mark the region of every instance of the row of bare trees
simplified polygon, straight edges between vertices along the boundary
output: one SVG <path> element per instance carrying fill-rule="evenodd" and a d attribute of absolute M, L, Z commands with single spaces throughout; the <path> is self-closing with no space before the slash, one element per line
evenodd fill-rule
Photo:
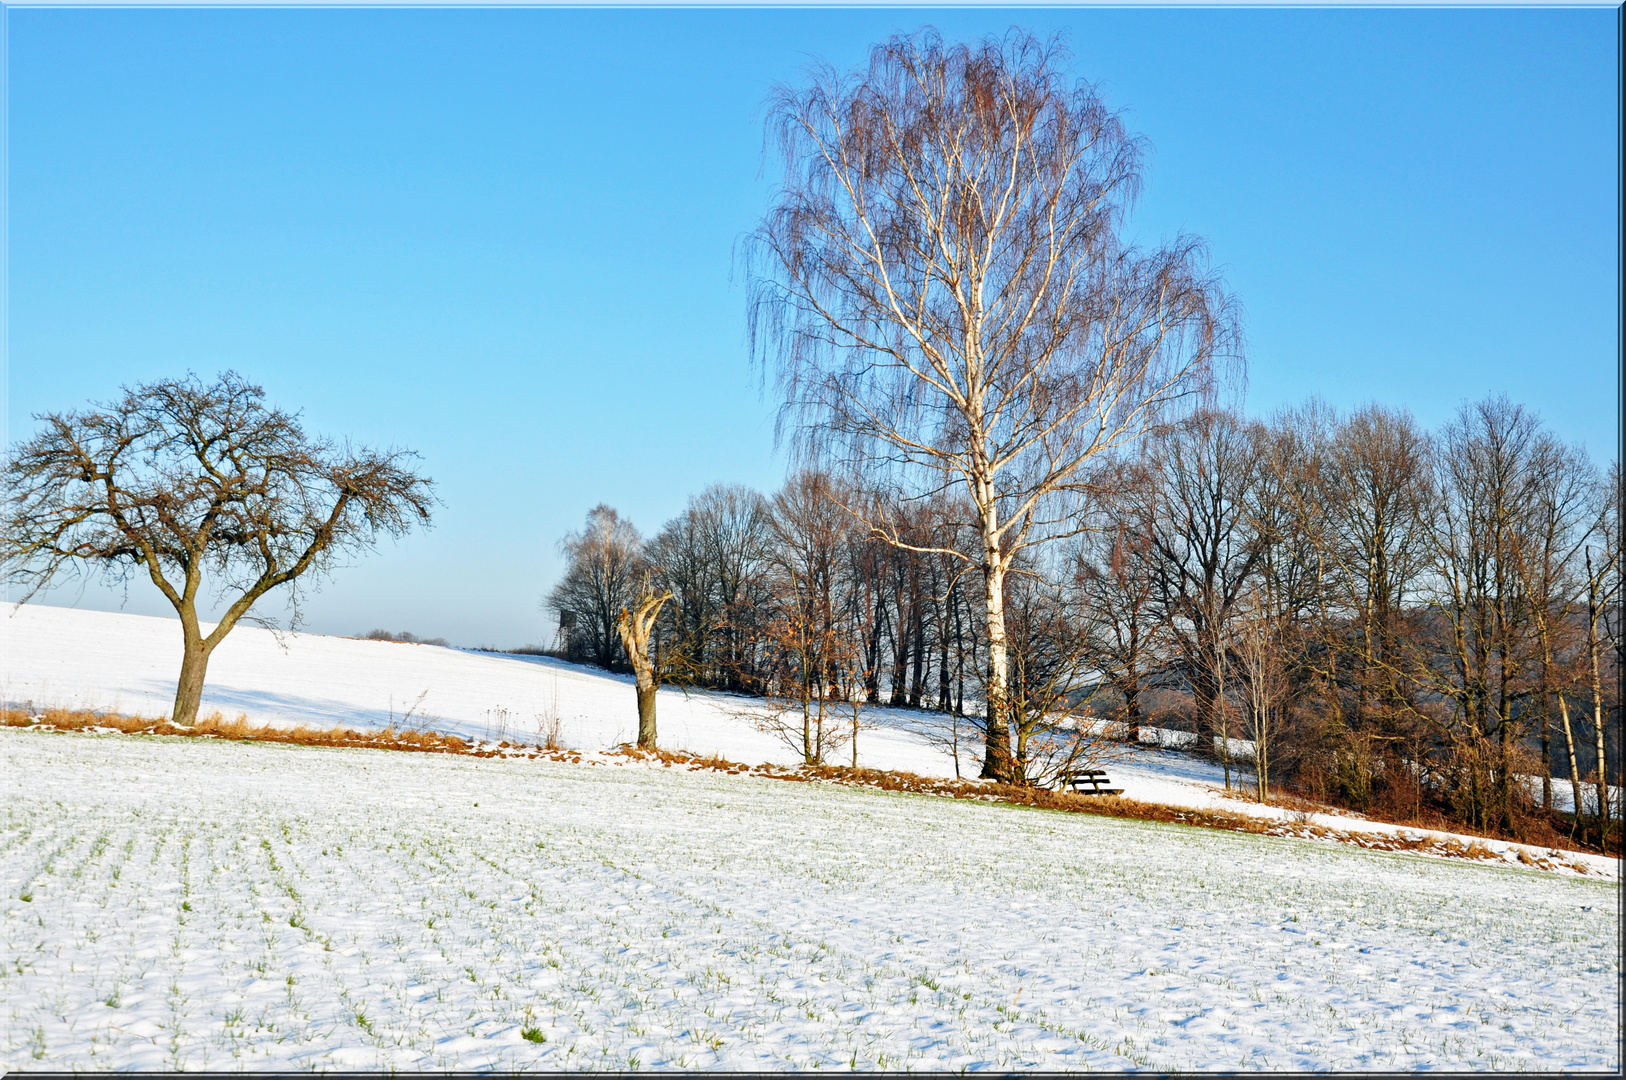
<path fill-rule="evenodd" d="M 849 706 L 881 704 L 965 711 L 968 680 L 975 699 L 980 696 L 978 619 L 972 609 L 980 599 L 945 558 L 908 551 L 883 541 L 851 511 L 860 502 L 873 505 L 887 496 L 838 482 L 821 472 L 803 472 L 770 498 L 743 487 L 715 486 L 704 491 L 649 541 L 607 505 L 592 509 L 582 530 L 565 538 L 566 573 L 546 601 L 559 618 L 561 644 L 569 656 L 609 667 L 629 666 L 633 659 L 615 633 L 618 618 L 646 596 L 670 593 L 673 600 L 653 632 L 663 679 L 773 698 L 793 706 L 788 732 L 808 762 L 820 761 L 853 736 L 858 714 Z M 886 512 L 912 535 L 949 543 L 964 542 L 964 527 L 927 508 L 896 506 Z M 842 728 L 826 716 L 837 701 L 848 705 Z"/>
<path fill-rule="evenodd" d="M 1532 806 L 1552 808 L 1554 775 L 1568 779 L 1570 805 L 1593 816 L 1600 834 L 1608 831 L 1610 791 L 1598 782 L 1618 755 L 1605 736 L 1619 729 L 1620 629 L 1620 477 L 1617 463 L 1601 474 L 1584 453 L 1557 440 L 1521 405 L 1493 397 L 1465 407 L 1437 433 L 1424 432 L 1406 413 L 1371 405 L 1343 418 L 1318 405 L 1285 412 L 1266 423 L 1208 409 L 1150 434 L 1115 497 L 1101 501 L 1077 564 L 1098 666 L 1115 711 L 1132 729 L 1147 717 L 1142 701 L 1151 687 L 1178 687 L 1229 769 L 1234 738 L 1243 742 L 1261 799 L 1272 772 L 1341 803 L 1399 813 L 1443 810 L 1477 829 L 1516 833 Z"/>
<path fill-rule="evenodd" d="M 1193 730 L 1263 800 L 1276 782 L 1346 805 L 1416 816 L 1442 814 L 1478 829 L 1516 833 L 1543 807 L 1578 806 L 1602 834 L 1613 809 L 1600 771 L 1617 759 L 1621 660 L 1619 477 L 1552 437 L 1524 407 L 1496 397 L 1467 407 L 1433 434 L 1400 411 L 1372 405 L 1343 417 L 1316 403 L 1261 422 L 1212 408 L 1160 427 L 1092 473 L 1093 499 L 1062 527 L 1072 540 L 1019 553 L 1001 583 L 1007 654 L 1004 716 L 990 708 L 986 577 L 970 572 L 981 540 L 974 506 L 943 493 L 921 499 L 807 470 L 769 497 L 741 487 L 710 487 L 649 541 L 603 505 L 564 544 L 569 570 L 548 599 L 571 654 L 612 667 L 630 662 L 615 632 L 618 616 L 648 594 L 672 594 L 651 637 L 664 679 L 764 696 L 782 705 L 780 729 L 810 763 L 826 760 L 856 733 L 860 708 L 878 704 L 928 710 L 991 757 L 990 743 L 1004 747 L 997 780 L 1041 783 L 1078 752 L 1065 736 L 1086 716 L 1137 742 L 1144 726 Z"/>

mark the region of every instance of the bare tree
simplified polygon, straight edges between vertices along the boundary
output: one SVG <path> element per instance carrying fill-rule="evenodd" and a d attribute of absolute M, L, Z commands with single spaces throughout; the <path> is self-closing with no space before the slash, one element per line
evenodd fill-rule
<path fill-rule="evenodd" d="M 757 674 L 752 647 L 755 616 L 763 605 L 766 562 L 771 534 L 766 503 L 760 494 L 742 486 L 713 485 L 691 500 L 683 513 L 669 522 L 646 548 L 656 586 L 673 592 L 676 603 L 672 660 L 695 682 L 737 690 L 753 684 Z"/>
<path fill-rule="evenodd" d="M 1121 703 L 1114 716 L 1131 746 L 1139 743 L 1144 715 L 1141 693 L 1150 679 L 1166 662 L 1168 626 L 1154 611 L 1157 594 L 1150 563 L 1151 539 L 1137 518 L 1136 508 L 1147 505 L 1150 476 L 1145 468 L 1133 463 L 1122 470 L 1126 478 L 1118 497 L 1104 501 L 1098 526 L 1078 552 L 1073 583 L 1080 596 L 1078 605 L 1088 638 L 1090 660 L 1103 681 L 1117 693 Z"/>
<path fill-rule="evenodd" d="M 1394 789 L 1396 778 L 1414 776 L 1421 766 L 1422 714 L 1414 698 L 1412 672 L 1420 660 L 1418 603 L 1430 547 L 1424 509 L 1429 501 L 1431 458 L 1428 438 L 1408 413 L 1370 404 L 1337 423 L 1313 453 L 1314 482 L 1293 490 L 1295 515 L 1316 524 L 1306 529 L 1314 543 L 1319 574 L 1315 634 L 1320 640 L 1308 665 L 1320 689 L 1321 727 L 1330 744 L 1320 758 L 1333 770 L 1339 791 L 1356 806 L 1365 807 L 1380 784 Z M 1409 793 L 1420 798 L 1421 790 L 1408 784 Z"/>
<path fill-rule="evenodd" d="M 775 682 L 789 706 L 765 713 L 759 727 L 786 740 L 802 753 L 806 765 L 822 764 L 825 754 L 845 740 L 846 731 L 825 720 L 831 704 L 848 692 L 841 677 L 846 669 L 848 635 L 843 616 L 846 607 L 841 596 L 840 566 L 851 520 L 841 507 L 850 494 L 837 490 L 823 473 L 803 472 L 792 477 L 771 503 L 771 525 L 775 539 L 772 573 L 773 604 L 765 635 L 774 659 Z"/>
<path fill-rule="evenodd" d="M 569 621 L 571 636 L 569 647 L 571 654 L 584 653 L 602 667 L 614 667 L 618 656 L 619 635 L 617 625 L 622 609 L 634 602 L 634 595 L 645 569 L 642 540 L 637 529 L 608 505 L 600 504 L 589 511 L 583 530 L 566 535 L 559 547 L 568 560 L 565 575 L 549 594 L 545 604 L 560 617 L 561 629 Z"/>
<path fill-rule="evenodd" d="M 838 562 L 838 573 L 842 576 L 839 623 L 829 652 L 834 675 L 832 680 L 841 709 L 851 718 L 849 736 L 852 769 L 859 768 L 858 734 L 865 725 L 862 712 L 869 703 L 868 692 L 875 675 L 869 643 L 874 639 L 874 622 L 878 613 L 859 580 L 851 573 L 863 564 L 852 557 L 862 542 L 854 534 L 857 530 L 847 529 L 842 544 L 846 558 Z"/>
<path fill-rule="evenodd" d="M 263 405 L 264 391 L 229 371 L 207 385 L 195 376 L 127 387 L 121 400 L 82 411 L 38 415 L 45 429 L 13 450 L 6 474 L 5 525 L 0 551 L 8 581 L 26 586 L 25 602 L 62 574 L 84 571 L 119 581 L 143 570 L 180 616 L 183 658 L 171 719 L 180 726 L 195 722 L 210 654 L 262 596 L 286 585 L 297 618 L 298 583 L 330 573 L 345 556 L 369 550 L 381 535 L 399 536 L 431 520 L 432 481 L 407 469 L 411 451 L 376 452 L 307 436 L 295 415 Z M 225 608 L 213 630 L 203 634 L 197 608 L 208 575 Z"/>
<path fill-rule="evenodd" d="M 1012 781 L 1049 787 L 1078 772 L 1099 765 L 1120 747 L 1090 720 L 1089 703 L 1101 681 L 1092 661 L 1088 623 L 1070 608 L 1067 586 L 1051 568 L 1028 564 L 1021 567 L 1023 572 L 1008 579 L 1006 603 L 1010 634 L 1011 676 L 1009 689 L 1013 758 Z"/>
<path fill-rule="evenodd" d="M 1263 804 L 1269 800 L 1269 778 L 1272 755 L 1280 728 L 1280 713 L 1288 694 L 1287 678 L 1284 665 L 1283 622 L 1278 606 L 1269 599 L 1263 590 L 1257 590 L 1243 600 L 1234 650 L 1241 673 L 1246 710 L 1244 714 L 1244 733 L 1251 742 L 1257 801 Z"/>
<path fill-rule="evenodd" d="M 1073 532 L 1070 501 L 1090 489 L 1087 466 L 1095 456 L 1135 437 L 1159 410 L 1206 387 L 1215 361 L 1236 343 L 1230 300 L 1204 268 L 1201 242 L 1185 237 L 1150 252 L 1125 245 L 1119 231 L 1140 186 L 1142 147 L 1090 87 L 1067 78 L 1063 47 L 1019 31 L 969 44 L 947 44 L 931 29 L 876 45 L 867 69 L 845 76 L 826 65 L 814 68 L 805 87 L 774 89 L 768 124 L 784 167 L 782 192 L 750 243 L 750 334 L 756 356 L 774 366 L 798 447 L 811 457 L 834 455 L 860 471 L 886 471 L 927 493 L 961 489 L 972 504 L 980 543 L 970 556 L 950 547 L 928 550 L 969 561 L 983 578 L 989 663 L 984 776 L 1012 778 L 1004 583 L 1015 559 L 1030 545 Z M 908 546 L 885 521 L 871 522 L 891 543 Z"/>
<path fill-rule="evenodd" d="M 659 666 L 651 642 L 651 634 L 663 606 L 674 598 L 669 590 L 658 594 L 646 584 L 642 588 L 634 609 L 623 607 L 617 621 L 617 631 L 634 672 L 639 722 L 637 744 L 642 749 L 655 749 L 657 737 L 656 697 L 659 686 Z"/>
<path fill-rule="evenodd" d="M 1597 542 L 1597 550 L 1588 542 L 1584 555 L 1586 577 L 1587 649 L 1597 766 L 1597 817 L 1600 845 L 1605 845 L 1612 825 L 1605 734 L 1604 694 L 1600 665 L 1604 635 L 1616 640 L 1616 670 L 1618 679 L 1621 624 L 1621 599 L 1622 539 L 1621 524 L 1622 482 L 1619 461 L 1612 463 L 1605 481 L 1597 486 L 1596 512 L 1589 540 Z M 1582 815 L 1578 797 L 1576 808 L 1577 821 Z M 1618 681 L 1615 704 L 1619 708 Z"/>
<path fill-rule="evenodd" d="M 1542 806 L 1552 808 L 1551 732 L 1553 704 L 1557 703 L 1577 821 L 1581 819 L 1582 797 L 1575 737 L 1562 672 L 1562 655 L 1584 588 L 1576 573 L 1584 545 L 1592 537 L 1591 500 L 1598 481 L 1593 466 L 1581 453 L 1543 436 L 1532 451 L 1533 492 L 1527 527 L 1514 532 L 1509 546 L 1534 629 L 1539 678 L 1537 688 L 1541 719 L 1540 739 L 1543 773 Z"/>
<path fill-rule="evenodd" d="M 702 513 L 697 510 L 698 499 L 692 498 L 684 512 L 667 523 L 644 549 L 654 587 L 669 593 L 675 601 L 668 652 L 671 660 L 681 666 L 694 682 L 707 683 L 713 642 L 722 620 L 718 611 L 717 564 L 711 553 Z"/>
<path fill-rule="evenodd" d="M 1155 478 L 1140 512 L 1159 613 L 1193 693 L 1199 731 L 1215 735 L 1230 787 L 1230 737 L 1225 685 L 1237 606 L 1261 570 L 1266 547 L 1252 517 L 1252 495 L 1262 467 L 1262 432 L 1228 411 L 1204 410 L 1180 423 L 1160 430 L 1152 442 L 1147 460 Z"/>
<path fill-rule="evenodd" d="M 732 689 L 743 689 L 756 679 L 749 632 L 755 613 L 766 604 L 769 551 L 772 535 L 769 510 L 765 499 L 757 492 L 741 486 L 715 486 L 703 493 L 698 505 L 700 530 L 715 567 L 717 617 L 721 621 L 719 663 L 725 685 Z"/>
<path fill-rule="evenodd" d="M 1430 509 L 1435 607 L 1450 637 L 1441 657 L 1429 667 L 1432 689 L 1454 705 L 1447 729 L 1463 778 L 1455 793 L 1472 826 L 1511 831 L 1519 793 L 1513 779 L 1513 751 L 1525 734 L 1527 720 L 1518 706 L 1532 687 L 1527 673 L 1536 658 L 1530 600 L 1519 572 L 1519 553 L 1536 529 L 1542 476 L 1538 467 L 1546 440 L 1533 413 L 1503 396 L 1463 406 L 1456 419 L 1444 426 L 1437 449 L 1434 503 Z"/>

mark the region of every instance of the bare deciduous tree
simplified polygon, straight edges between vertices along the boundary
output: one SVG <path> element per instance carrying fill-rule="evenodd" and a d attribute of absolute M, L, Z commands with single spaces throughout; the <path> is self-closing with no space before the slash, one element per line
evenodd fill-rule
<path fill-rule="evenodd" d="M 1089 703 L 1102 680 L 1092 661 L 1088 624 L 1068 602 L 1077 600 L 1047 568 L 1029 564 L 1007 582 L 1006 602 L 1010 640 L 1011 674 L 1009 691 L 1013 758 L 1011 779 L 1015 782 L 1047 787 L 1065 782 L 1068 777 L 1100 765 L 1119 747 L 1093 720 Z"/>
<path fill-rule="evenodd" d="M 330 572 L 344 556 L 369 550 L 380 535 L 399 536 L 431 520 L 432 481 L 406 468 L 411 451 L 374 452 L 307 436 L 296 415 L 264 406 L 264 391 L 229 370 L 207 385 L 195 376 L 127 387 L 121 400 L 82 411 L 39 415 L 45 429 L 14 449 L 7 469 L 6 518 L 0 551 L 8 581 L 25 586 L 28 600 L 64 573 L 85 571 L 118 581 L 143 571 L 175 609 L 181 622 L 184 652 L 171 719 L 180 726 L 195 722 L 210 654 L 262 596 L 286 585 L 296 606 L 298 583 Z M 209 576 L 225 608 L 214 628 L 204 635 L 196 608 Z"/>
<path fill-rule="evenodd" d="M 843 676 L 851 669 L 847 638 L 847 605 L 842 602 L 840 571 L 851 521 L 840 505 L 851 500 L 821 473 L 805 472 L 793 476 L 771 503 L 771 525 L 776 543 L 772 567 L 772 614 L 766 623 L 766 635 L 774 662 L 771 670 L 781 698 L 790 704 L 763 714 L 759 727 L 797 747 L 807 765 L 823 764 L 825 754 L 844 741 L 846 732 L 825 719 L 831 705 L 859 692 L 858 688 L 843 685 Z"/>
<path fill-rule="evenodd" d="M 659 686 L 659 675 L 657 659 L 651 646 L 651 634 L 663 606 L 674 598 L 669 590 L 658 594 L 645 584 L 634 608 L 623 607 L 617 619 L 617 631 L 634 672 L 639 722 L 637 744 L 642 749 L 655 749 L 657 739 L 656 697 Z"/>
<path fill-rule="evenodd" d="M 1148 505 L 1147 487 L 1153 481 L 1145 468 L 1133 465 L 1124 468 L 1126 479 L 1119 498 L 1106 501 L 1095 531 L 1078 554 L 1074 570 L 1074 585 L 1080 595 L 1079 610 L 1089 636 L 1089 657 L 1103 682 L 1116 692 L 1122 703 L 1114 715 L 1131 746 L 1139 743 L 1144 715 L 1142 692 L 1149 680 L 1166 661 L 1168 623 L 1153 616 L 1157 593 L 1151 567 L 1151 541 L 1135 510 Z"/>
<path fill-rule="evenodd" d="M 691 500 L 683 513 L 669 522 L 646 548 L 656 586 L 673 592 L 677 607 L 674 623 L 673 661 L 692 681 L 738 690 L 755 684 L 753 641 L 756 615 L 764 605 L 767 557 L 771 536 L 767 506 L 761 495 L 741 486 L 713 485 Z"/>
<path fill-rule="evenodd" d="M 1272 755 L 1279 734 L 1281 709 L 1288 695 L 1288 681 L 1284 668 L 1283 621 L 1277 608 L 1260 590 L 1246 598 L 1241 607 L 1238 632 L 1234 648 L 1242 678 L 1243 695 L 1246 706 L 1243 723 L 1244 735 L 1251 741 L 1257 802 L 1269 802 L 1269 780 Z"/>
<path fill-rule="evenodd" d="M 1526 671 L 1535 662 L 1533 623 L 1528 595 L 1519 571 L 1519 553 L 1537 528 L 1542 476 L 1538 466 L 1548 439 L 1534 414 L 1503 396 L 1463 406 L 1456 419 L 1444 426 L 1436 452 L 1436 486 L 1431 511 L 1436 609 L 1449 632 L 1448 664 L 1435 664 L 1431 671 L 1433 689 L 1454 704 L 1449 730 L 1464 776 L 1456 791 L 1471 825 L 1512 830 L 1517 801 L 1512 752 L 1527 732 L 1520 701 L 1532 687 Z"/>
<path fill-rule="evenodd" d="M 1261 570 L 1267 548 L 1252 515 L 1253 494 L 1263 465 L 1262 431 L 1230 412 L 1205 409 L 1181 423 L 1163 428 L 1152 442 L 1147 460 L 1155 481 L 1145 489 L 1147 501 L 1139 511 L 1157 600 L 1156 607 L 1193 691 L 1199 731 L 1214 735 L 1230 788 L 1228 716 L 1225 685 L 1237 606 Z"/>
<path fill-rule="evenodd" d="M 1575 737 L 1562 673 L 1561 656 L 1584 588 L 1576 573 L 1584 545 L 1591 536 L 1590 504 L 1597 481 L 1595 470 L 1582 453 L 1543 437 L 1534 448 L 1531 465 L 1535 486 L 1526 527 L 1516 532 L 1510 541 L 1511 554 L 1532 622 L 1539 673 L 1537 691 L 1541 718 L 1542 806 L 1552 808 L 1551 738 L 1552 710 L 1556 700 L 1565 747 L 1573 800 L 1579 819 L 1582 797 Z"/>
<path fill-rule="evenodd" d="M 566 535 L 559 547 L 568 560 L 565 573 L 544 603 L 559 616 L 562 630 L 569 621 L 572 638 L 569 644 L 571 653 L 583 652 L 599 665 L 608 668 L 616 664 L 619 639 L 617 624 L 622 609 L 634 601 L 634 594 L 644 572 L 643 542 L 637 529 L 614 509 L 602 503 L 589 511 L 583 530 Z"/>
<path fill-rule="evenodd" d="M 1406 412 L 1369 404 L 1335 425 L 1315 456 L 1316 482 L 1305 489 L 1297 515 L 1322 523 L 1313 531 L 1322 578 L 1316 622 L 1321 641 L 1313 668 L 1322 688 L 1324 725 L 1338 749 L 1327 752 L 1341 792 L 1358 805 L 1365 805 L 1378 785 L 1401 775 L 1414 775 L 1422 763 L 1416 742 L 1421 715 L 1414 700 L 1411 673 L 1422 659 L 1417 655 L 1419 591 L 1428 562 L 1429 531 L 1425 523 L 1431 464 L 1428 437 Z M 1395 767 L 1380 767 L 1368 750 L 1373 747 Z M 1409 766 L 1400 760 L 1409 751 Z"/>
<path fill-rule="evenodd" d="M 861 471 L 891 471 L 925 491 L 963 490 L 973 506 L 980 542 L 971 556 L 946 547 L 935 552 L 969 559 L 983 577 L 989 663 L 985 775 L 1010 778 L 1004 580 L 1025 547 L 1073 530 L 1067 499 L 1090 489 L 1087 467 L 1095 456 L 1136 436 L 1161 408 L 1205 388 L 1216 358 L 1236 353 L 1232 303 L 1203 265 L 1203 245 L 1186 236 L 1154 251 L 1125 245 L 1119 231 L 1140 186 L 1142 147 L 1090 87 L 1067 78 L 1063 47 L 1019 31 L 969 44 L 946 44 L 930 29 L 876 45 L 866 70 L 847 75 L 818 66 L 804 88 L 778 87 L 770 100 L 769 129 L 784 165 L 781 194 L 749 246 L 753 352 L 774 366 L 799 447 L 811 456 L 835 455 Z M 895 544 L 903 541 L 883 521 L 870 523 Z"/>
<path fill-rule="evenodd" d="M 1600 661 L 1604 636 L 1613 637 L 1616 643 L 1616 672 L 1618 681 L 1621 624 L 1622 552 L 1621 509 L 1623 489 L 1619 461 L 1611 464 L 1607 477 L 1597 488 L 1596 512 L 1590 538 L 1598 542 L 1597 551 L 1589 542 L 1584 553 L 1587 618 L 1587 654 L 1596 749 L 1597 774 L 1597 819 L 1600 844 L 1606 844 L 1612 826 L 1606 749 L 1603 681 L 1600 674 Z M 1581 817 L 1581 806 L 1577 800 L 1576 817 Z M 1616 696 L 1618 710 L 1619 690 L 1617 681 Z"/>

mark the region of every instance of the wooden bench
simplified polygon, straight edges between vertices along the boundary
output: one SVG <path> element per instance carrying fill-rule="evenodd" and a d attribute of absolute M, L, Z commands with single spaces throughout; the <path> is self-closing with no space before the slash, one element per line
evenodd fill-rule
<path fill-rule="evenodd" d="M 1098 769 L 1082 769 L 1062 774 L 1060 778 L 1060 785 L 1062 789 L 1084 794 L 1101 795 L 1121 795 L 1124 789 L 1107 786 L 1111 783 L 1106 773 Z"/>

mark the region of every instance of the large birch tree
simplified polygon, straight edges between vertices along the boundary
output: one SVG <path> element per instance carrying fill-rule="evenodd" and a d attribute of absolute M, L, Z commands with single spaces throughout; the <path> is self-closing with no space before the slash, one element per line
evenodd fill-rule
<path fill-rule="evenodd" d="M 983 580 L 988 650 L 985 776 L 1012 780 L 1004 583 L 1024 548 L 1076 532 L 1076 498 L 1090 490 L 1093 460 L 1138 435 L 1162 409 L 1209 386 L 1216 360 L 1237 357 L 1232 302 L 1205 267 L 1203 243 L 1186 235 L 1149 250 L 1126 244 L 1121 230 L 1141 184 L 1143 147 L 1091 87 L 1068 76 L 1063 45 L 1015 29 L 1004 37 L 952 45 L 928 29 L 874 46 L 867 67 L 845 75 L 826 65 L 812 67 L 803 85 L 775 87 L 768 106 L 768 144 L 782 166 L 782 186 L 748 246 L 751 346 L 785 395 L 780 424 L 807 458 L 841 461 L 862 474 L 888 473 L 921 496 L 957 490 L 969 498 L 978 539 L 974 553 L 911 544 L 883 519 L 869 524 L 891 543 L 963 560 Z"/>

